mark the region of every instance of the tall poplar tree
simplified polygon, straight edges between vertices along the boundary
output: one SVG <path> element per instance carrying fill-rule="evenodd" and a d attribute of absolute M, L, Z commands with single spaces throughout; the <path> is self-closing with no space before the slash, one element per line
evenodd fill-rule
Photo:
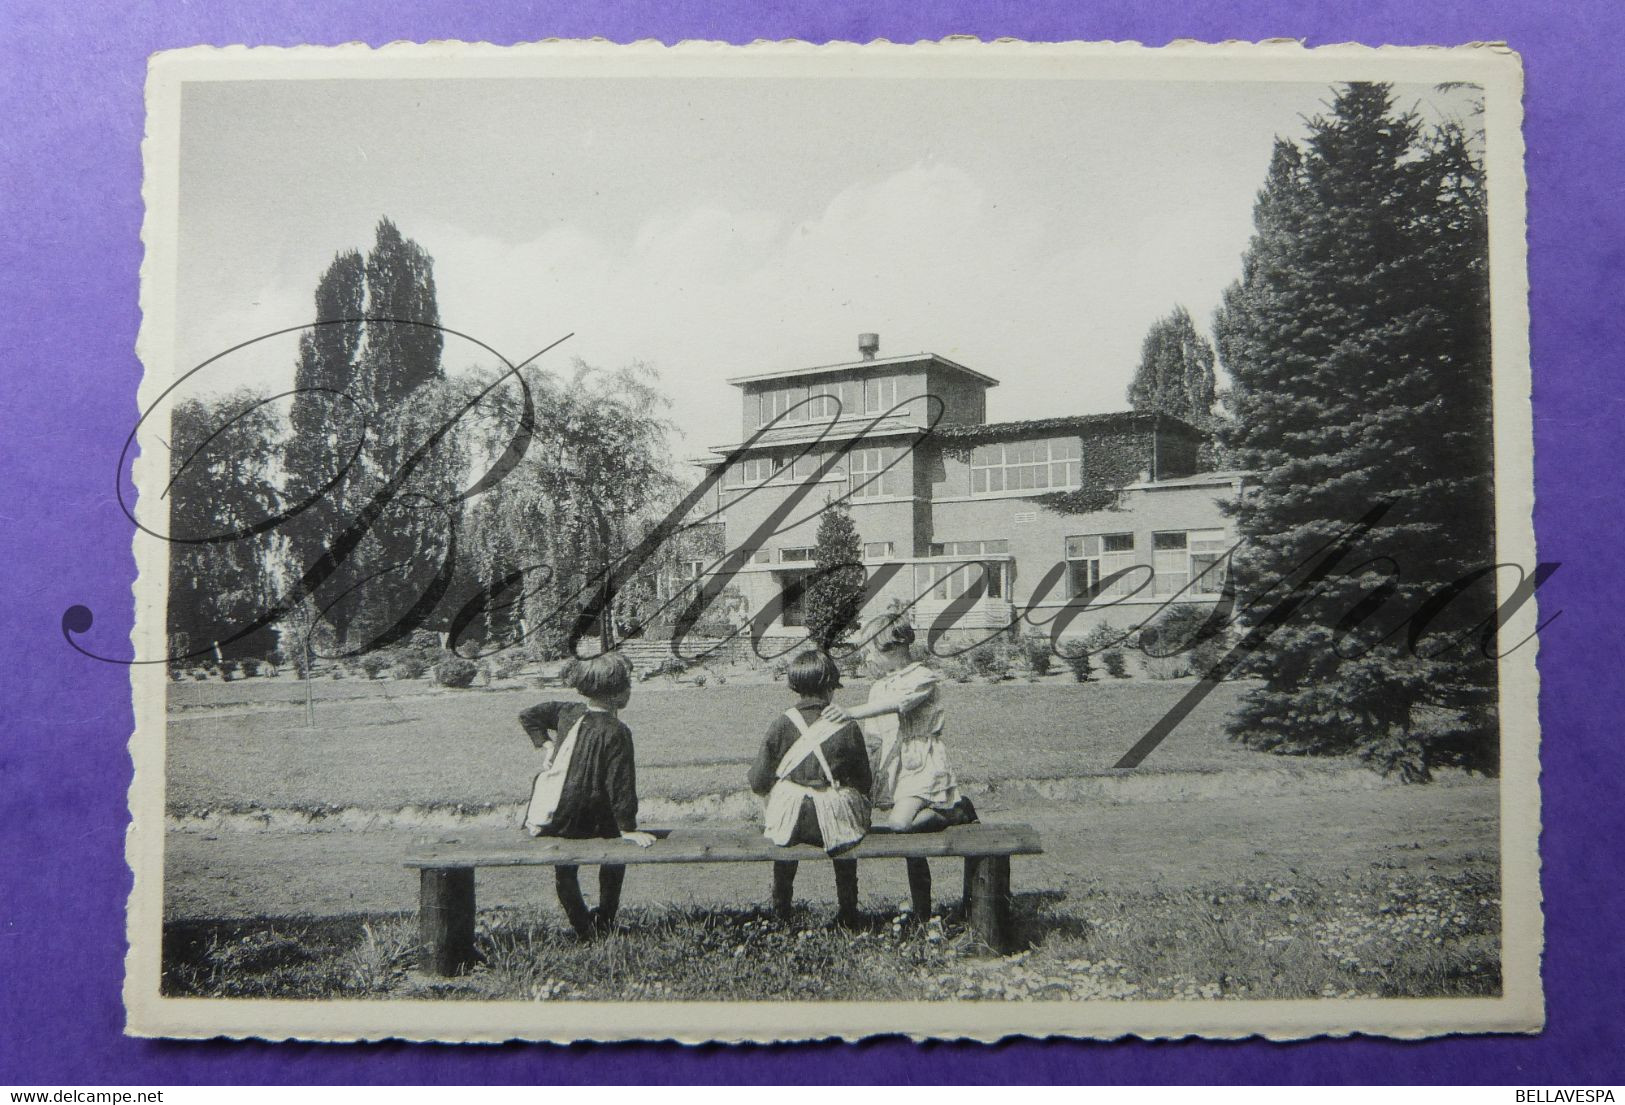
<path fill-rule="evenodd" d="M 1428 599 L 1494 561 L 1487 240 L 1482 168 L 1466 133 L 1448 125 L 1426 131 L 1415 116 L 1396 111 L 1386 85 L 1354 83 L 1337 91 L 1326 115 L 1312 120 L 1303 146 L 1279 140 L 1255 208 L 1255 230 L 1239 281 L 1227 289 L 1214 321 L 1220 357 L 1234 384 L 1222 440 L 1236 463 L 1257 473 L 1257 488 L 1232 505 L 1243 541 L 1233 566 L 1244 621 L 1259 622 L 1307 564 L 1341 531 L 1382 503 L 1388 509 L 1327 580 L 1249 659 L 1264 685 L 1245 695 L 1230 732 L 1248 745 L 1289 753 L 1358 753 L 1382 769 L 1425 780 L 1431 765 L 1445 759 L 1493 760 L 1495 669 L 1477 635 L 1494 616 L 1493 578 L 1480 578 L 1424 619 Z"/>
<path fill-rule="evenodd" d="M 291 575 L 297 579 L 321 559 L 455 408 L 443 387 L 442 346 L 431 257 L 386 217 L 377 224 L 374 244 L 365 256 L 353 250 L 338 254 L 315 289 L 317 325 L 302 335 L 286 457 L 290 499 L 316 501 L 287 525 Z M 407 478 L 342 566 L 319 588 L 315 599 L 349 649 L 363 647 L 407 614 L 437 572 L 458 515 L 453 502 L 461 456 L 456 436 L 449 436 Z M 348 463 L 349 468 L 337 485 L 323 490 Z"/>
<path fill-rule="evenodd" d="M 1168 414 L 1199 427 L 1206 427 L 1216 400 L 1215 354 L 1211 343 L 1198 333 L 1187 309 L 1181 305 L 1152 325 L 1143 341 L 1140 364 L 1127 392 L 1127 398 L 1133 410 Z"/>

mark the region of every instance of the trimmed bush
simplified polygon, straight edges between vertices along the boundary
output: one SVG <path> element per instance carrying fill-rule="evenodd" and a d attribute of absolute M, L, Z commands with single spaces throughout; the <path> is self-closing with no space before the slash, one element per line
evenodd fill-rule
<path fill-rule="evenodd" d="M 499 652 L 492 660 L 492 670 L 496 679 L 507 679 L 516 676 L 524 666 L 526 662 L 525 658 L 516 648 Z"/>
<path fill-rule="evenodd" d="M 963 655 L 967 659 L 977 675 L 990 681 L 1001 681 L 1010 677 L 1012 665 L 1011 649 L 1007 640 L 999 637 L 976 645 Z"/>
<path fill-rule="evenodd" d="M 260 659 L 253 657 L 245 657 L 239 663 L 243 674 L 245 678 L 257 677 L 260 673 L 261 663 Z"/>
<path fill-rule="evenodd" d="M 1022 639 L 1023 653 L 1028 666 L 1033 674 L 1041 676 L 1049 673 L 1053 665 L 1054 653 L 1049 638 L 1038 634 L 1031 634 Z"/>
<path fill-rule="evenodd" d="M 1127 678 L 1128 674 L 1126 658 L 1124 652 L 1118 648 L 1110 648 L 1101 654 L 1101 659 L 1104 667 L 1108 674 L 1114 678 Z"/>
<path fill-rule="evenodd" d="M 218 668 L 222 680 L 227 682 L 232 681 L 238 667 L 236 660 L 222 660 Z"/>
<path fill-rule="evenodd" d="M 1085 648 L 1078 648 L 1070 652 L 1066 653 L 1064 658 L 1076 681 L 1080 683 L 1091 681 L 1093 673 L 1093 665 L 1089 651 Z"/>
<path fill-rule="evenodd" d="M 359 658 L 358 665 L 369 679 L 378 679 L 391 665 L 391 658 L 380 652 L 369 652 Z"/>
<path fill-rule="evenodd" d="M 392 677 L 399 680 L 420 679 L 429 671 L 430 665 L 428 661 L 413 653 L 405 653 L 396 658 L 391 668 Z"/>
<path fill-rule="evenodd" d="M 471 660 L 456 656 L 448 656 L 433 667 L 434 676 L 436 683 L 449 688 L 466 688 L 470 687 L 479 671 L 479 665 Z"/>

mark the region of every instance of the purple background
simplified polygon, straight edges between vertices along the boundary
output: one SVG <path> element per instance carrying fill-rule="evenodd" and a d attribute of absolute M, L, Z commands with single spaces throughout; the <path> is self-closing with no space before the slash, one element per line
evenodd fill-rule
<path fill-rule="evenodd" d="M 1616 55 L 1625 9 L 1601 0 L 1546 6 L 1525 1 L 1336 3 L 1316 12 L 1285 0 L 1166 3 L 949 3 L 928 12 L 858 0 L 710 4 L 496 3 L 477 13 L 456 2 L 377 0 L 340 10 L 294 0 L 97 7 L 10 0 L 3 23 L 0 211 L 0 450 L 4 451 L 0 536 L 5 546 L 0 681 L 0 1082 L 17 1084 L 350 1082 L 849 1081 L 935 1084 L 986 1081 L 1494 1082 L 1524 1084 L 1623 1080 L 1621 745 L 1603 720 L 1621 715 L 1620 491 L 1609 470 L 1621 455 L 1617 352 L 1622 344 L 1620 166 L 1625 163 L 1625 72 Z M 126 669 L 85 660 L 65 646 L 57 626 L 66 607 L 83 602 L 98 616 L 89 642 L 121 652 L 132 620 L 130 530 L 114 499 L 114 461 L 135 417 L 143 80 L 149 52 L 199 43 L 280 45 L 449 38 L 507 43 L 546 37 L 913 40 L 955 33 L 1046 39 L 1216 40 L 1295 36 L 1313 43 L 1443 44 L 1505 39 L 1525 57 L 1539 556 L 1564 565 L 1542 591 L 1542 617 L 1563 610 L 1541 652 L 1548 1029 L 1540 1038 L 1471 1038 L 1412 1044 L 1367 1040 L 1300 1043 L 912 1045 L 904 1041 L 785 1048 L 333 1046 L 146 1042 L 121 1036 L 124 904 L 131 878 L 122 858 L 132 721 Z"/>

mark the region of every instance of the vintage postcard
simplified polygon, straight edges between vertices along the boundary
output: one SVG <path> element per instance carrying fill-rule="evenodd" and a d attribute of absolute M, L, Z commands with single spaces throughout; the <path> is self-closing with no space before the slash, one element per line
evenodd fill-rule
<path fill-rule="evenodd" d="M 911 45 L 538 44 L 186 50 L 153 57 L 147 92 L 141 415 L 134 432 L 137 593 L 127 1031 L 147 1036 L 492 1041 L 1253 1036 L 1534 1032 L 1542 1026 L 1536 627 L 1520 61 L 1506 47 L 1306 49 L 1295 43 L 1165 46 L 948 42 Z"/>

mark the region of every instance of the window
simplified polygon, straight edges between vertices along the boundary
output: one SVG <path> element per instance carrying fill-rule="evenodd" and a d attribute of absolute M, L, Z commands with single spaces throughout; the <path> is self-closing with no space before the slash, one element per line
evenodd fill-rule
<path fill-rule="evenodd" d="M 703 560 L 684 560 L 677 563 L 656 577 L 656 596 L 662 600 L 668 600 L 686 591 L 693 583 L 701 578 L 707 562 Z"/>
<path fill-rule="evenodd" d="M 1153 594 L 1157 596 L 1170 596 L 1184 590 L 1190 579 L 1187 533 L 1182 531 L 1153 533 L 1152 537 L 1153 547 L 1153 567 L 1155 574 L 1153 582 Z"/>
<path fill-rule="evenodd" d="M 729 468 L 723 484 L 727 487 L 756 486 L 774 477 L 784 466 L 781 458 L 771 457 L 755 457 L 740 462 Z"/>
<path fill-rule="evenodd" d="M 1002 599 L 1004 595 L 1004 563 L 966 561 L 959 563 L 931 563 L 914 565 L 915 593 L 918 598 L 940 601 L 950 601 L 959 597 L 980 580 L 984 582 L 983 599 Z"/>
<path fill-rule="evenodd" d="M 796 548 L 785 548 L 780 550 L 780 563 L 793 563 L 812 562 L 815 558 L 815 549 L 811 547 L 800 547 Z"/>
<path fill-rule="evenodd" d="M 984 599 L 1004 599 L 1006 594 L 1008 564 L 1001 561 L 974 561 L 977 556 L 1008 554 L 1008 541 L 1004 539 L 991 540 L 938 542 L 930 544 L 930 555 L 934 557 L 965 557 L 969 563 L 961 564 L 920 565 L 916 570 L 916 594 L 922 594 L 927 587 L 934 587 L 933 597 L 953 598 L 961 594 L 979 578 L 985 580 Z"/>
<path fill-rule="evenodd" d="M 893 558 L 893 542 L 867 542 L 864 546 L 863 553 L 864 559 L 871 560 L 880 560 Z"/>
<path fill-rule="evenodd" d="M 974 556 L 992 554 L 1008 554 L 1008 541 L 1004 539 L 997 540 L 944 542 L 934 543 L 930 546 L 932 556 Z"/>
<path fill-rule="evenodd" d="M 867 378 L 864 382 L 864 413 L 872 415 L 889 411 L 896 404 L 896 377 Z"/>
<path fill-rule="evenodd" d="M 759 549 L 751 554 L 750 563 L 759 564 L 770 563 L 772 558 L 771 550 L 765 549 Z"/>
<path fill-rule="evenodd" d="M 790 571 L 781 573 L 781 591 L 782 603 L 781 624 L 786 627 L 805 627 L 804 595 L 807 573 L 803 571 Z"/>
<path fill-rule="evenodd" d="M 848 380 L 810 385 L 807 391 L 810 397 L 808 418 L 813 419 L 858 418 L 863 412 L 863 401 L 862 381 Z"/>
<path fill-rule="evenodd" d="M 898 459 L 898 450 L 894 447 L 855 448 L 849 455 L 852 494 L 853 498 L 867 498 L 903 494 L 901 465 L 895 463 Z"/>
<path fill-rule="evenodd" d="M 824 450 L 808 451 L 794 460 L 794 480 L 800 483 L 814 478 L 822 467 L 829 459 L 830 453 Z M 845 479 L 845 466 L 838 462 L 820 478 L 826 479 Z"/>
<path fill-rule="evenodd" d="M 1080 443 L 1077 438 L 1067 437 L 1030 441 L 987 444 L 973 448 L 971 459 L 971 490 L 973 494 L 1018 490 L 1077 487 L 1081 481 Z"/>
<path fill-rule="evenodd" d="M 1191 594 L 1196 596 L 1217 597 L 1223 593 L 1225 580 L 1224 554 L 1229 551 L 1230 543 L 1222 529 L 1188 531 L 1190 560 Z"/>
<path fill-rule="evenodd" d="M 808 389 L 803 386 L 791 386 L 763 390 L 760 394 L 760 415 L 759 424 L 766 424 L 781 415 L 786 415 L 783 422 L 790 423 L 808 421 L 810 404 L 804 402 L 808 397 Z"/>
<path fill-rule="evenodd" d="M 1135 564 L 1133 533 L 1111 534 L 1074 536 L 1066 538 L 1070 598 L 1090 598 L 1097 595 L 1118 596 L 1130 594 L 1135 590 L 1136 582 L 1131 576 L 1116 581 L 1101 592 L 1101 581 Z"/>

